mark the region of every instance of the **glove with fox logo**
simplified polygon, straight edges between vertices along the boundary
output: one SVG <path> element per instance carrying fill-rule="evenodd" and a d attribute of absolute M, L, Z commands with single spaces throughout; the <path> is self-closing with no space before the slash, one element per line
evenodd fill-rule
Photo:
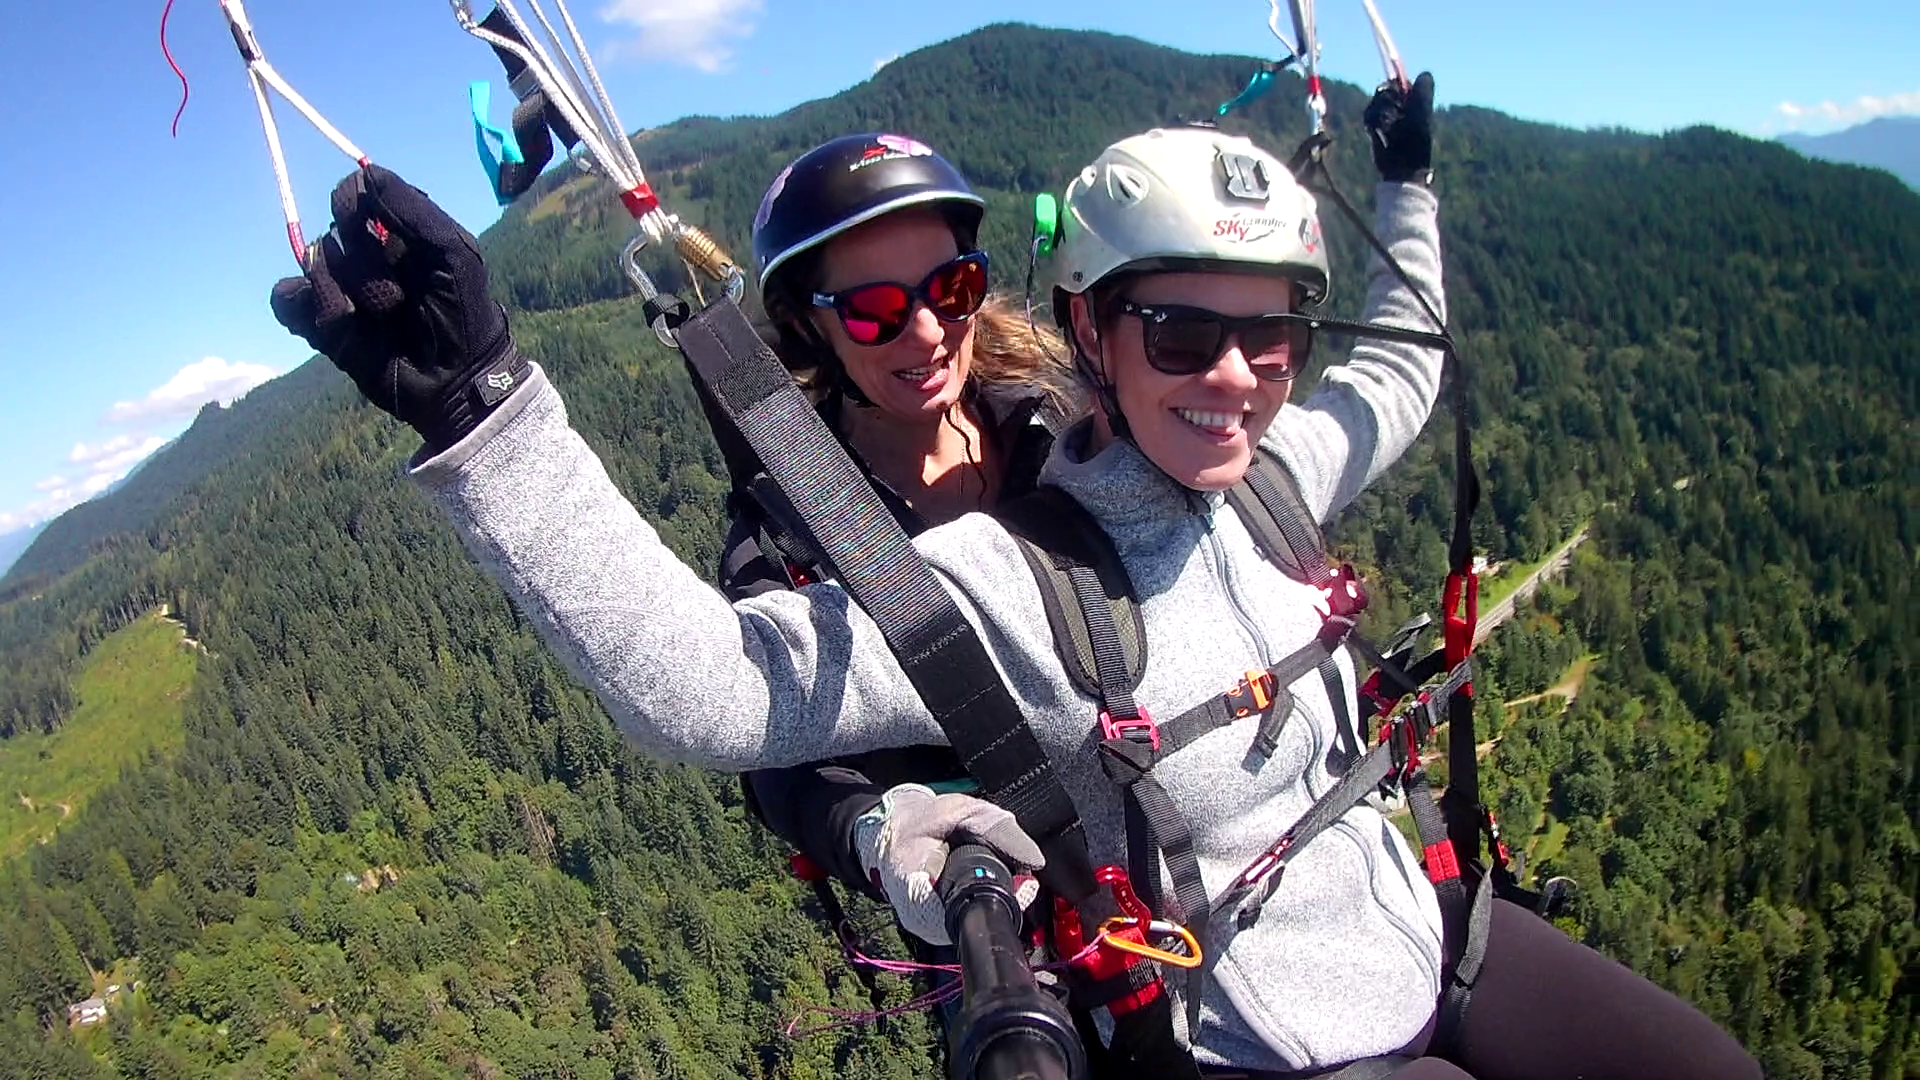
<path fill-rule="evenodd" d="M 344 371 L 370 402 L 416 429 L 434 453 L 448 448 L 469 433 L 531 374 L 529 366 L 513 346 L 505 310 L 488 296 L 488 273 L 474 237 L 420 191 L 389 170 L 369 164 L 341 181 L 332 192 L 333 227 L 308 253 L 306 275 L 279 280 L 272 290 L 271 307 L 277 320 Z"/>

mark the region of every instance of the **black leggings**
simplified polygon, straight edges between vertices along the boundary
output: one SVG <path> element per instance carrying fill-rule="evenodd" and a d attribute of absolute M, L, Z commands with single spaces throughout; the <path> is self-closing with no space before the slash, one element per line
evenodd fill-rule
<path fill-rule="evenodd" d="M 1504 901 L 1493 902 L 1486 960 L 1459 1026 L 1446 1047 L 1435 1047 L 1476 1080 L 1761 1080 L 1760 1065 L 1737 1042 L 1693 1006 L 1600 953 L 1578 943 L 1527 910 Z"/>
<path fill-rule="evenodd" d="M 1446 1042 L 1430 1044 L 1425 1033 L 1400 1054 L 1423 1055 L 1391 1072 L 1391 1080 L 1761 1080 L 1759 1063 L 1695 1007 L 1596 951 L 1578 943 L 1524 908 L 1496 899 L 1492 909 L 1486 959 L 1459 1027 Z M 1224 1077 L 1312 1077 L 1340 1073 L 1334 1069 L 1292 1074 L 1218 1073 Z"/>

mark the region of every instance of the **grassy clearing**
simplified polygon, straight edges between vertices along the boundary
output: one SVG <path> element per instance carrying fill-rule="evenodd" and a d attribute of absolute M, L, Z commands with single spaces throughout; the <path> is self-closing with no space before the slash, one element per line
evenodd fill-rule
<path fill-rule="evenodd" d="M 1570 703 L 1577 697 L 1599 656 L 1595 653 L 1588 653 L 1576 660 L 1563 675 L 1559 682 L 1542 692 L 1510 700 L 1504 703 L 1505 707 L 1512 708 L 1544 700 L 1549 697 L 1556 697 Z"/>
<path fill-rule="evenodd" d="M 1514 562 L 1502 564 L 1497 576 L 1482 580 L 1479 601 L 1481 609 L 1490 609 L 1515 591 L 1536 572 L 1548 562 L 1554 552 L 1549 552 L 1547 556 L 1531 562 Z"/>
<path fill-rule="evenodd" d="M 22 735 L 0 742 L 0 858 L 8 858 L 51 836 L 60 824 L 81 812 L 89 798 L 150 752 L 172 753 L 182 745 L 185 695 L 197 670 L 198 651 L 182 644 L 183 633 L 178 625 L 154 613 L 105 638 L 81 663 L 74 682 L 78 705 L 66 724 L 52 735 Z"/>
<path fill-rule="evenodd" d="M 1563 850 L 1570 828 L 1564 823 L 1557 821 L 1549 814 L 1546 819 L 1546 827 L 1544 832 L 1536 833 L 1530 840 L 1527 859 L 1531 863 L 1556 858 Z"/>

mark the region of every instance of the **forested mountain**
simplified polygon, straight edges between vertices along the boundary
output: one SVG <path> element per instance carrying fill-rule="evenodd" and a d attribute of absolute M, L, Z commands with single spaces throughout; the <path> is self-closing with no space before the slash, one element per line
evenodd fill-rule
<path fill-rule="evenodd" d="M 203 407 L 188 430 L 141 462 L 130 475 L 99 496 L 73 508 L 47 523 L 40 535 L 9 570 L 0 571 L 0 600 L 71 570 L 104 547 L 141 533 L 156 523 L 171 506 L 215 469 L 271 437 L 271 432 L 297 412 L 307 409 L 315 395 L 334 389 L 328 374 L 304 367 L 250 393 L 230 406 L 211 403 Z"/>
<path fill-rule="evenodd" d="M 164 602 L 207 650 L 187 702 L 185 746 L 128 774 L 29 854 L 0 867 L 0 1077 L 903 1077 L 936 1075 L 929 1027 L 912 1017 L 795 1041 L 782 1028 L 804 1004 L 869 1008 L 868 997 L 781 868 L 781 851 L 743 817 L 733 779 L 637 759 L 397 470 L 417 443 L 319 359 L 236 405 L 231 451 L 146 468 L 119 494 L 144 509 L 92 527 L 84 564 L 17 570 L 0 605 L 0 716 L 12 730 L 55 730 L 74 709 L 68 676 L 80 655 L 128 621 Z M 1689 997 L 1755 1050 L 1773 1077 L 1893 1080 L 1920 1072 L 1913 989 L 1920 865 L 1913 575 L 1920 506 L 1915 364 L 1920 332 L 1920 197 L 1883 174 L 1813 163 L 1785 148 L 1702 128 L 1661 135 L 1579 133 L 1458 107 L 1436 119 L 1450 313 L 1467 351 L 1476 447 L 1488 491 L 1476 542 L 1496 560 L 1536 560 L 1585 524 L 1592 533 L 1573 570 L 1483 648 L 1488 783 L 1511 841 L 1584 890 L 1574 933 Z M 1117 37 L 998 25 L 899 59 L 848 92 L 768 119 L 689 120 L 640 135 L 636 146 L 670 203 L 740 253 L 761 188 L 787 159 L 828 135 L 884 127 L 925 138 L 986 188 L 998 284 L 1021 288 L 1028 204 L 1116 137 L 1231 99 L 1258 61 L 1194 56 Z M 556 171 L 483 238 L 523 348 L 551 371 L 579 427 L 635 504 L 695 566 L 714 564 L 726 476 L 678 361 L 647 333 L 613 261 L 627 225 L 596 180 Z M 1449 420 L 1438 415 L 1416 449 L 1336 525 L 1336 540 L 1375 583 L 1377 624 L 1437 604 L 1449 503 Z M 1285 75 L 1273 96 L 1221 123 L 1286 154 L 1304 132 L 1299 81 Z M 1332 86 L 1336 175 L 1362 206 L 1369 194 L 1358 88 Z M 1339 307 L 1359 296 L 1360 241 L 1328 211 Z M 93 989 L 137 977 L 100 1026 L 69 1030 L 64 1007 Z M 910 992 L 882 978 L 884 1004 Z"/>

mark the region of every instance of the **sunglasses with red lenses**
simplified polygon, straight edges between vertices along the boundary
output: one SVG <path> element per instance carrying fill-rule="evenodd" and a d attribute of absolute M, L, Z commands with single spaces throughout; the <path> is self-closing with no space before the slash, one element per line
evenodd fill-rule
<path fill-rule="evenodd" d="M 985 252 L 966 253 L 933 269 L 916 287 L 888 281 L 868 283 L 829 293 L 814 293 L 814 307 L 834 309 L 850 340 L 862 346 L 880 346 L 895 340 L 909 324 L 917 301 L 926 305 L 940 320 L 950 323 L 965 321 L 980 309 L 988 289 L 988 257 Z"/>
<path fill-rule="evenodd" d="M 1122 299 L 1119 312 L 1140 318 L 1144 325 L 1144 352 L 1149 365 L 1166 375 L 1187 376 L 1205 372 L 1220 360 L 1229 341 L 1237 338 L 1249 367 L 1257 377 L 1270 381 L 1287 381 L 1305 368 L 1313 343 L 1314 331 L 1323 321 L 1303 314 L 1283 313 L 1235 317 L 1196 307 L 1181 305 L 1143 305 Z"/>

